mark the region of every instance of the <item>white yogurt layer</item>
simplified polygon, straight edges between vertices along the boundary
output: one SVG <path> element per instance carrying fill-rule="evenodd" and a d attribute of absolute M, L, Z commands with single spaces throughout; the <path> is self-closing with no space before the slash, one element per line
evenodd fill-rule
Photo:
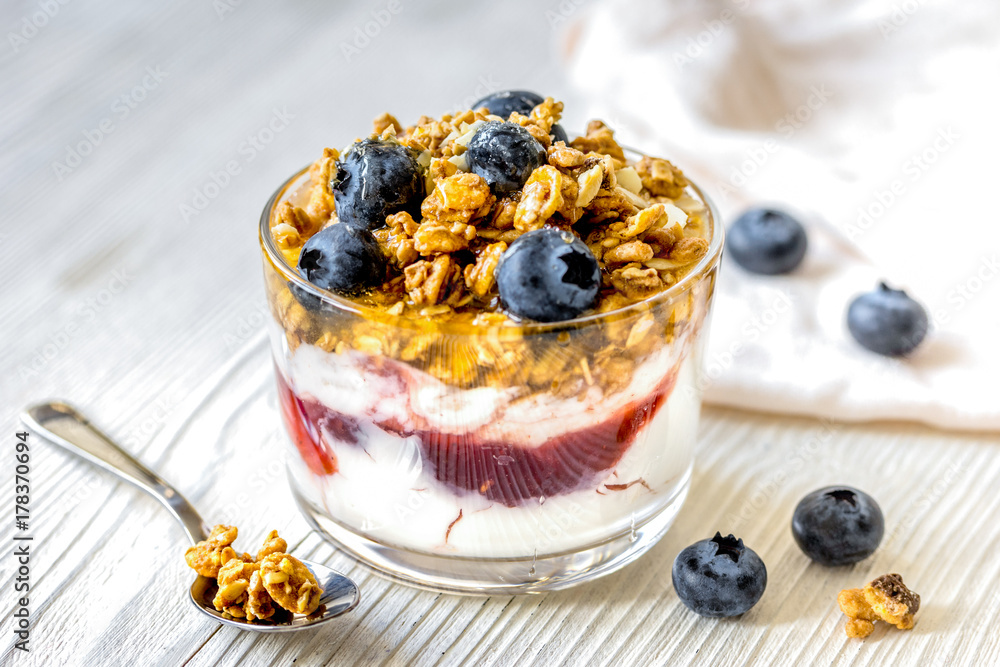
<path fill-rule="evenodd" d="M 546 395 L 518 399 L 516 391 L 485 388 L 454 390 L 427 374 L 401 364 L 406 379 L 376 375 L 363 368 L 363 357 L 356 353 L 336 355 L 303 343 L 292 354 L 288 349 L 274 350 L 296 394 L 360 420 L 359 444 L 344 444 L 327 437 L 337 459 L 338 472 L 328 476 L 315 476 L 297 456 L 292 457 L 293 473 L 303 493 L 337 522 L 375 541 L 410 550 L 468 557 L 533 558 L 593 545 L 643 523 L 683 491 L 690 468 L 700 406 L 696 369 L 701 365 L 699 344 L 679 367 L 676 384 L 664 404 L 636 435 L 634 442 L 601 482 L 580 490 L 509 507 L 472 492 L 457 490 L 436 481 L 432 470 L 424 470 L 418 437 L 403 437 L 383 431 L 372 423 L 389 421 L 406 428 L 432 429 L 447 433 L 488 433 L 492 438 L 535 446 L 569 429 L 578 430 L 603 421 L 610 412 L 630 402 L 647 399 L 671 371 L 683 345 L 666 347 L 643 364 L 626 389 L 606 398 L 593 386 L 584 396 L 562 399 Z M 607 486 L 635 483 L 623 490 L 609 490 Z M 284 348 L 283 334 L 271 338 Z"/>

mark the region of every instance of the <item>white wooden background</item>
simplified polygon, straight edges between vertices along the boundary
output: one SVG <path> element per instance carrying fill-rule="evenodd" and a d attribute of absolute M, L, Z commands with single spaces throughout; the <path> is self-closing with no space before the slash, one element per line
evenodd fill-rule
<path fill-rule="evenodd" d="M 270 527 L 282 527 L 296 552 L 341 567 L 356 577 L 363 589 L 362 605 L 339 622 L 306 634 L 261 637 L 218 626 L 188 607 L 182 532 L 154 501 L 33 438 L 31 519 L 33 542 L 30 654 L 13 651 L 13 518 L 0 524 L 4 665 L 519 664 L 990 664 L 1000 655 L 1000 493 L 1000 459 L 996 434 L 958 435 L 900 423 L 859 426 L 705 409 L 691 496 L 671 533 L 643 559 L 617 574 L 573 590 L 540 596 L 484 598 L 441 596 L 396 585 L 364 572 L 310 531 L 292 509 L 275 448 L 277 419 L 262 332 L 262 288 L 255 232 L 260 209 L 277 184 L 328 145 L 339 146 L 364 133 L 372 116 L 389 109 L 405 120 L 469 103 L 488 88 L 528 87 L 578 104 L 557 66 L 558 17 L 585 3 L 521 0 L 483 7 L 442 1 L 349 3 L 206 0 L 156 4 L 98 0 L 35 0 L 1 4 L 0 225 L 2 422 L 11 441 L 22 405 L 44 397 L 66 397 L 181 488 L 209 520 L 235 521 L 253 543 Z M 741 619 L 700 619 L 680 605 L 670 585 L 670 564 L 679 549 L 718 530 L 738 533 L 767 562 L 770 584 L 761 602 Z M 879 553 L 857 566 L 830 570 L 812 564 L 796 549 L 787 526 L 800 495 L 827 483 L 849 483 L 873 492 L 887 514 L 887 536 Z M 845 638 L 835 593 L 889 571 L 900 572 L 924 600 L 912 632 L 879 629 L 865 642 Z M 0 485 L 0 506 L 13 514 L 13 481 Z M 3 480 L 13 479 L 12 447 L 4 447 Z M 581 126 L 585 115 L 578 105 L 565 124 Z M 185 221 L 180 206 L 208 205 Z"/>

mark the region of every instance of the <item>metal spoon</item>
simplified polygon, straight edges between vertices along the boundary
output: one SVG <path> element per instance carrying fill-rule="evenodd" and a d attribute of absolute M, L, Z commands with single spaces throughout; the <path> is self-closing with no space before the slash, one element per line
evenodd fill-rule
<path fill-rule="evenodd" d="M 192 505 L 169 484 L 112 441 L 72 407 L 59 401 L 31 406 L 21 414 L 22 421 L 40 435 L 52 442 L 138 487 L 160 501 L 181 524 L 191 545 L 207 538 L 209 529 Z M 302 561 L 312 572 L 323 590 L 319 608 L 309 616 L 286 614 L 275 619 L 248 621 L 228 617 L 215 609 L 212 603 L 216 588 L 215 580 L 199 576 L 190 589 L 190 601 L 203 613 L 222 623 L 246 630 L 269 633 L 299 630 L 320 624 L 354 608 L 360 600 L 359 590 L 351 579 L 323 565 L 308 561 Z"/>

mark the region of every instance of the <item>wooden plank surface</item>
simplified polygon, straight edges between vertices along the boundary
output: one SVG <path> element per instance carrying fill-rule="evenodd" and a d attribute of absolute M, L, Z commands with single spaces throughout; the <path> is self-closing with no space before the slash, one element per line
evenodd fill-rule
<path fill-rule="evenodd" d="M 516 1 L 495 8 L 402 0 L 362 47 L 355 40 L 389 3 L 270 3 L 254 0 L 160 4 L 76 0 L 64 3 L 6 2 L 0 24 L 19 37 L 0 47 L 3 99 L 0 109 L 0 247 L 3 253 L 1 410 L 8 437 L 17 429 L 16 411 L 30 401 L 58 395 L 83 406 L 100 425 L 183 489 L 206 517 L 236 521 L 250 535 L 281 525 L 297 551 L 351 572 L 363 587 L 363 604 L 341 622 L 304 635 L 259 637 L 220 627 L 188 608 L 180 531 L 154 501 L 37 440 L 32 450 L 32 652 L 12 652 L 13 569 L 9 555 L 2 559 L 4 664 L 68 665 L 473 664 L 987 664 L 999 653 L 1000 576 L 1000 460 L 996 435 L 957 435 L 904 424 L 856 426 L 705 409 L 691 496 L 671 533 L 646 556 L 620 573 L 570 591 L 531 597 L 476 598 L 439 595 L 396 585 L 366 572 L 321 539 L 293 512 L 281 467 L 273 462 L 277 420 L 262 329 L 262 285 L 255 229 L 261 207 L 278 183 L 328 145 L 343 145 L 365 131 L 372 116 L 389 109 L 405 120 L 472 101 L 488 88 L 524 87 L 552 94 L 570 103 L 567 126 L 580 126 L 586 115 L 557 65 L 558 16 L 586 10 L 571 3 Z M 696 618 L 677 601 L 669 581 L 670 563 L 680 548 L 717 530 L 736 532 L 764 558 L 771 578 L 761 603 L 738 621 Z M 792 542 L 788 526 L 795 502 L 807 491 L 833 481 L 871 490 L 887 514 L 887 537 L 876 556 L 852 568 L 826 569 L 810 564 Z M 907 633 L 880 629 L 864 643 L 844 638 L 835 593 L 887 571 L 900 571 L 925 600 L 916 629 Z M 183 214 L 214 179 L 224 183 L 197 214 Z M 0 507 L 13 507 L 13 484 L 0 486 Z M 52 14 L 33 32 L 27 28 L 44 5 Z M 0 539 L 10 545 L 14 527 L 3 524 Z M 221 178 L 230 162 L 239 172 Z"/>

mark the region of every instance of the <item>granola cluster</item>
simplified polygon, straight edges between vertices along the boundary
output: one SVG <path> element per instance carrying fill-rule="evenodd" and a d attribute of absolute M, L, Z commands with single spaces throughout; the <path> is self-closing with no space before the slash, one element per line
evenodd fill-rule
<path fill-rule="evenodd" d="M 312 574 L 301 561 L 287 554 L 287 544 L 274 529 L 268 534 L 263 545 L 255 556 L 245 552 L 237 553 L 232 547 L 238 532 L 235 526 L 216 525 L 208 538 L 187 549 L 184 559 L 200 576 L 217 579 L 218 589 L 213 601 L 215 608 L 234 618 L 250 620 L 272 618 L 279 608 L 295 613 L 307 615 L 313 613 L 319 605 L 322 590 Z"/>
<path fill-rule="evenodd" d="M 521 190 L 496 197 L 484 179 L 470 170 L 465 158 L 466 146 L 484 122 L 502 120 L 481 107 L 435 119 L 424 116 L 406 129 L 389 113 L 375 119 L 373 138 L 398 142 L 416 151 L 425 170 L 426 192 L 418 216 L 405 212 L 391 214 L 373 233 L 389 264 L 384 283 L 353 299 L 363 307 L 365 321 L 307 309 L 278 270 L 269 273 L 269 293 L 273 314 L 283 326 L 291 349 L 305 342 L 336 353 L 352 350 L 387 356 L 420 367 L 453 386 L 517 382 L 570 393 L 597 381 L 612 385 L 627 382 L 637 361 L 659 344 L 669 343 L 692 323 L 697 327 L 707 294 L 694 295 L 695 287 L 666 307 L 627 311 L 596 335 L 573 330 L 579 355 L 529 341 L 518 332 L 522 324 L 503 311 L 495 280 L 496 269 L 507 248 L 523 234 L 547 226 L 569 231 L 584 241 L 601 266 L 601 286 L 594 313 L 611 313 L 645 300 L 677 283 L 708 252 L 711 221 L 704 203 L 690 193 L 685 175 L 667 160 L 647 156 L 630 161 L 607 125 L 592 120 L 583 135 L 569 142 L 555 141 L 550 133 L 562 113 L 563 104 L 548 97 L 527 115 L 512 113 L 507 120 L 523 127 L 546 149 L 546 163 L 533 170 Z M 316 232 L 338 222 L 331 182 L 341 152 L 328 147 L 309 170 L 309 180 L 275 207 L 270 220 L 271 235 L 289 267 L 295 267 L 303 245 Z M 443 331 L 467 331 L 474 336 L 442 342 Z"/>
<path fill-rule="evenodd" d="M 906 587 L 900 574 L 887 574 L 876 578 L 863 588 L 845 589 L 838 594 L 838 603 L 842 611 L 849 619 L 844 627 L 848 637 L 865 638 L 873 632 L 875 622 L 882 621 L 901 629 L 911 629 L 914 625 L 914 615 L 920 608 L 920 596 Z"/>

